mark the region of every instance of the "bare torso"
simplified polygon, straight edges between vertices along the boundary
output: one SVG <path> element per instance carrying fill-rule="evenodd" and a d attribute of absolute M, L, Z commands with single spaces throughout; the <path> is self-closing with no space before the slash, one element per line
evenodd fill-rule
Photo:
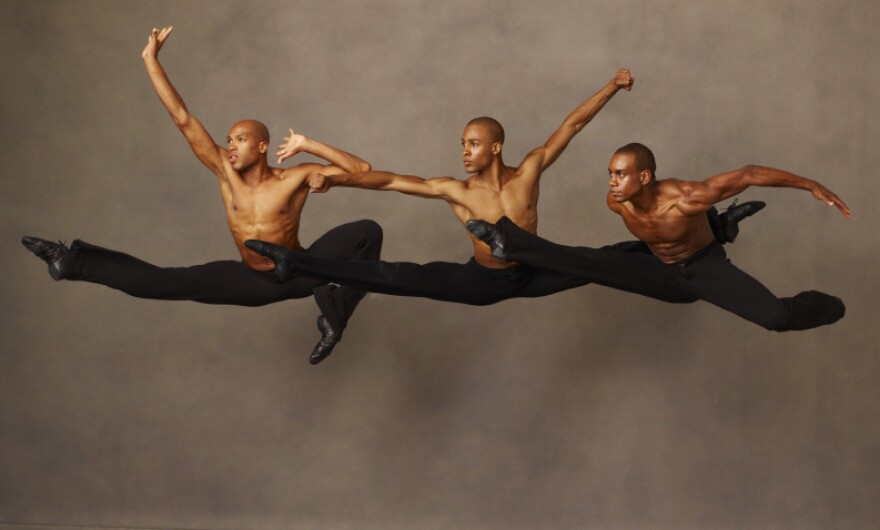
<path fill-rule="evenodd" d="M 538 220 L 537 211 L 537 203 L 539 196 L 538 179 L 520 177 L 515 168 L 504 166 L 501 172 L 500 186 L 496 186 L 478 175 L 472 176 L 466 180 L 455 198 L 457 202 L 450 202 L 451 207 L 462 224 L 471 219 L 481 219 L 495 222 L 505 215 L 519 226 L 532 233 L 536 233 Z M 498 269 L 513 267 L 517 264 L 499 260 L 491 255 L 490 249 L 486 244 L 469 234 L 473 244 L 475 261 L 484 267 Z"/>
<path fill-rule="evenodd" d="M 648 208 L 644 210 L 638 208 L 631 202 L 617 203 L 608 195 L 608 206 L 622 217 L 625 224 L 631 233 L 648 245 L 654 255 L 665 263 L 673 263 L 687 258 L 715 240 L 704 211 L 683 213 L 681 205 L 682 201 L 682 194 L 675 180 L 662 180 L 656 182 L 656 193 Z"/>
<path fill-rule="evenodd" d="M 261 240 L 284 246 L 292 250 L 301 249 L 298 233 L 302 209 L 308 196 L 308 189 L 304 184 L 308 171 L 296 167 L 288 169 L 268 168 L 268 173 L 262 180 L 251 183 L 244 181 L 239 174 L 230 168 L 226 173 L 228 178 L 220 180 L 220 187 L 229 227 L 242 258 L 242 262 L 251 269 L 262 271 L 272 271 L 275 265 L 270 259 L 255 253 L 245 247 L 244 242 L 250 239 Z"/>

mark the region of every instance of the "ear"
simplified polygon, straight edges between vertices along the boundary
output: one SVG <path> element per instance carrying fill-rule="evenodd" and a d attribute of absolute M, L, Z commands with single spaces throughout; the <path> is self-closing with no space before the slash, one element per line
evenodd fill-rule
<path fill-rule="evenodd" d="M 652 177 L 651 171 L 648 169 L 644 170 L 640 173 L 640 181 L 642 185 L 646 185 L 651 181 Z"/>
<path fill-rule="evenodd" d="M 494 142 L 492 148 L 493 155 L 497 156 L 501 154 L 502 150 L 502 144 L 499 142 Z"/>
<path fill-rule="evenodd" d="M 261 154 L 265 154 L 268 150 L 268 142 L 262 140 L 259 144 L 259 151 Z"/>

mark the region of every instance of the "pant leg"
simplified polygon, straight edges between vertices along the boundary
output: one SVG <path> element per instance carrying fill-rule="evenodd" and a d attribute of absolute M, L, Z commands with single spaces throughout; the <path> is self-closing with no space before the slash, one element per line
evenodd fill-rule
<path fill-rule="evenodd" d="M 443 262 L 433 262 L 425 264 L 402 262 L 340 260 L 326 259 L 306 253 L 292 253 L 291 264 L 299 273 L 366 291 L 398 296 L 424 297 L 441 301 L 457 302 L 472 305 L 488 305 L 510 297 L 515 289 L 514 283 L 507 281 L 474 263 L 458 264 Z"/>
<path fill-rule="evenodd" d="M 320 281 L 308 278 L 300 278 L 280 285 L 271 273 L 255 271 L 236 261 L 220 261 L 188 267 L 159 267 L 124 253 L 107 249 L 77 240 L 71 245 L 72 271 L 70 279 L 105 285 L 139 298 L 167 300 L 189 300 L 202 303 L 248 306 L 259 306 L 293 298 L 303 298 L 311 295 L 314 288 Z"/>
<path fill-rule="evenodd" d="M 693 293 L 700 298 L 770 330 L 776 331 L 803 330 L 834 323 L 845 315 L 845 306 L 838 298 L 816 291 L 806 291 L 791 297 L 777 297 L 761 283 L 732 264 L 720 246 L 714 246 L 706 256 L 681 269 Z"/>
<path fill-rule="evenodd" d="M 335 227 L 317 239 L 305 252 L 310 255 L 325 258 L 345 260 L 376 260 L 380 257 L 383 238 L 382 227 L 372 220 L 360 220 Z M 319 280 L 314 290 L 315 299 L 321 312 L 337 333 L 342 333 L 359 302 L 367 294 L 363 290 L 344 285 L 340 286 L 328 285 L 326 280 Z M 296 277 L 290 281 L 296 281 Z"/>
<path fill-rule="evenodd" d="M 506 217 L 502 217 L 497 226 L 503 231 L 508 259 L 537 268 L 578 277 L 586 281 L 674 303 L 687 303 L 696 301 L 696 297 L 683 288 L 673 272 L 666 269 L 662 263 L 650 254 L 615 250 L 611 248 L 596 249 L 585 247 L 571 247 L 553 243 L 521 229 Z"/>

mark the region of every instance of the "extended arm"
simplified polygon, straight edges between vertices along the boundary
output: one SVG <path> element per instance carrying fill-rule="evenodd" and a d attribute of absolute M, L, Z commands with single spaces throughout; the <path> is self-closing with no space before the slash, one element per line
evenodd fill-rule
<path fill-rule="evenodd" d="M 384 171 L 368 171 L 370 172 L 350 173 L 331 175 L 316 173 L 309 176 L 310 191 L 314 193 L 324 193 L 331 187 L 340 186 L 386 191 L 395 191 L 406 194 L 429 198 L 436 198 L 454 202 L 457 195 L 457 191 L 463 188 L 463 183 L 451 177 L 443 177 L 424 179 L 416 176 L 400 175 Z"/>
<path fill-rule="evenodd" d="M 343 172 L 365 172 L 371 170 L 371 165 L 357 156 L 337 148 L 306 137 L 300 134 L 296 134 L 293 129 L 289 129 L 291 136 L 283 138 L 287 143 L 279 145 L 279 150 L 276 154 L 279 164 L 288 158 L 300 152 L 305 152 L 324 159 Z M 327 167 L 331 171 L 327 174 L 340 172 Z"/>
<path fill-rule="evenodd" d="M 557 160 L 576 134 L 588 124 L 620 89 L 631 90 L 634 80 L 628 69 L 619 69 L 615 77 L 595 94 L 580 105 L 568 115 L 560 127 L 552 134 L 545 144 L 531 151 L 523 161 L 520 167 L 535 171 L 539 175 Z"/>
<path fill-rule="evenodd" d="M 211 137 L 202 124 L 193 116 L 189 112 L 181 97 L 172 85 L 158 59 L 158 53 L 165 41 L 172 31 L 172 27 L 166 27 L 160 31 L 154 28 L 148 38 L 148 42 L 142 53 L 148 75 L 162 103 L 168 111 L 174 122 L 184 135 L 189 143 L 193 151 L 200 161 L 218 176 L 222 176 L 222 155 Z"/>
<path fill-rule="evenodd" d="M 715 203 L 738 194 L 750 186 L 785 187 L 805 190 L 811 192 L 814 197 L 832 206 L 836 206 L 846 218 L 850 218 L 850 209 L 838 196 L 814 180 L 805 178 L 783 170 L 753 165 L 747 165 L 741 169 L 716 175 L 702 182 L 682 182 L 683 200 L 679 207 L 686 215 L 691 209 L 695 212 L 707 210 Z"/>

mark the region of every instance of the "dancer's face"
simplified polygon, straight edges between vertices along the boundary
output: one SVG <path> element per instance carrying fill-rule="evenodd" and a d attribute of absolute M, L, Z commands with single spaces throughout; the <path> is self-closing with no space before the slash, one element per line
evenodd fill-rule
<path fill-rule="evenodd" d="M 636 159 L 632 154 L 626 153 L 620 153 L 613 156 L 608 166 L 610 193 L 612 198 L 615 202 L 620 203 L 626 202 L 641 191 L 649 175 L 648 171 L 639 172 L 637 168 Z"/>
<path fill-rule="evenodd" d="M 477 173 L 489 167 L 492 163 L 496 152 L 501 147 L 496 148 L 487 127 L 479 124 L 470 124 L 465 129 L 462 138 L 462 153 L 464 166 L 466 173 Z"/>
<path fill-rule="evenodd" d="M 246 123 L 239 123 L 234 125 L 229 132 L 227 138 L 227 156 L 232 166 L 236 171 L 240 171 L 248 169 L 260 160 L 265 154 L 267 147 L 266 142 L 260 141 L 258 136 L 253 129 Z"/>

